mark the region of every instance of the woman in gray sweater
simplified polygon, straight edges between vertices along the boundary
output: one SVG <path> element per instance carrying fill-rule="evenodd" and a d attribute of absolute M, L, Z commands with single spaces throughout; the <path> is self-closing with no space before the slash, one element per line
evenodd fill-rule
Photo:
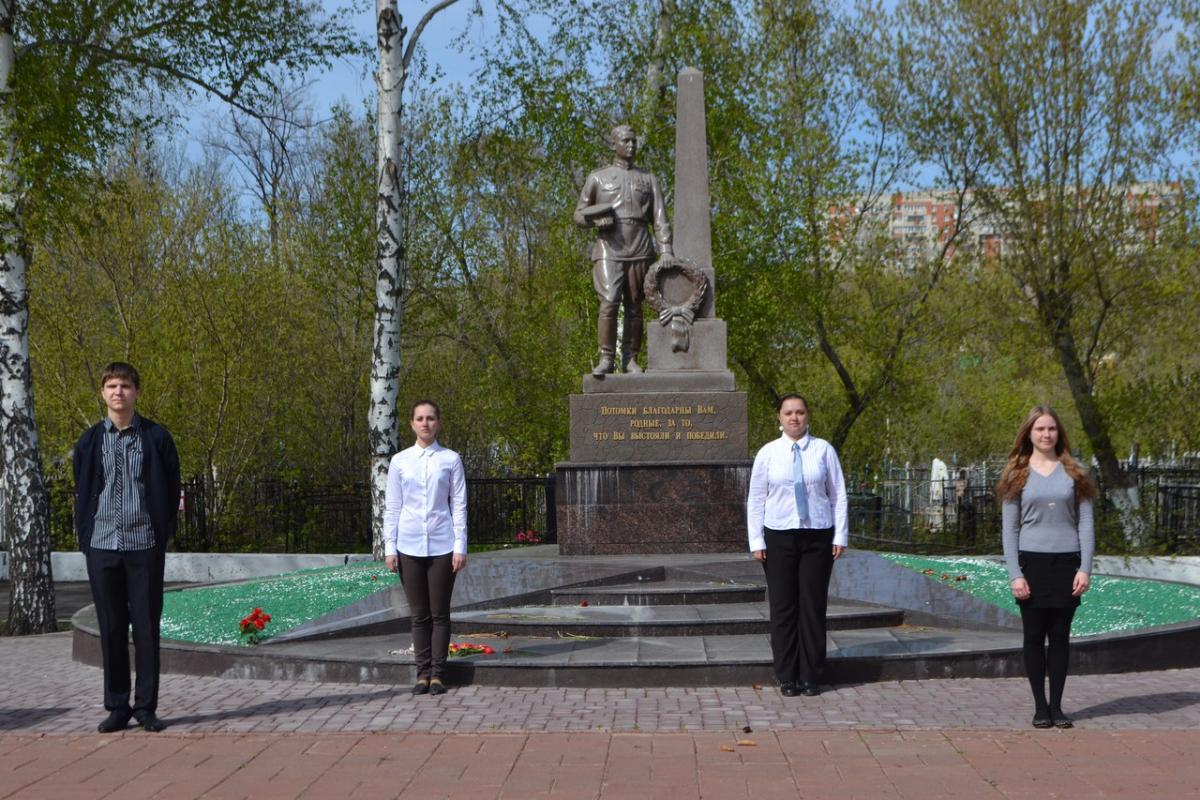
<path fill-rule="evenodd" d="M 1003 504 L 1003 545 L 1012 593 L 1020 607 L 1024 634 L 1024 662 L 1035 700 L 1034 728 L 1072 728 L 1072 721 L 1062 712 L 1061 701 L 1068 669 L 1070 627 L 1081 596 L 1089 589 L 1095 540 L 1092 501 L 1099 495 L 1095 482 L 1071 456 L 1067 436 L 1058 416 L 1048 405 L 1033 408 L 1019 429 L 996 492 Z M 1045 683 L 1048 675 L 1050 692 L 1047 700 Z"/>

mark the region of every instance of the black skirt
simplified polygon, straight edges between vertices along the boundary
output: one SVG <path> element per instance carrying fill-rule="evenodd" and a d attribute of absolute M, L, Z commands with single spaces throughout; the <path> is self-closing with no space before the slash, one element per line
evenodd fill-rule
<path fill-rule="evenodd" d="M 1036 608 L 1077 608 L 1080 604 L 1080 598 L 1072 595 L 1074 578 L 1081 565 L 1080 552 L 1051 553 L 1020 551 L 1018 555 L 1019 566 L 1030 587 L 1030 597 L 1026 600 L 1017 602 L 1022 606 Z"/>

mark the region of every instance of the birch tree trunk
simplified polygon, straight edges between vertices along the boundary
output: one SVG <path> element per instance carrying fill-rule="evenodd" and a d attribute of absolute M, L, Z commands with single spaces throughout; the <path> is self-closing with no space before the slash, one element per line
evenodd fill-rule
<path fill-rule="evenodd" d="M 664 86 L 663 76 L 665 53 L 671 33 L 673 21 L 676 9 L 675 0 L 660 0 L 660 5 L 653 46 L 648 64 L 646 79 L 641 100 L 637 131 L 643 142 L 649 137 L 655 122 Z"/>
<path fill-rule="evenodd" d="M 406 201 L 400 168 L 402 96 L 406 74 L 403 56 L 404 29 L 396 0 L 377 0 L 377 32 L 379 63 L 376 78 L 378 92 L 376 297 L 368 426 L 372 507 L 372 550 L 376 560 L 383 557 L 382 531 L 385 487 L 390 457 L 399 449 L 397 407 L 401 358 L 400 332 L 403 313 L 402 292 L 407 265 L 405 257 L 403 224 Z"/>
<path fill-rule="evenodd" d="M 399 448 L 399 411 L 397 407 L 401 361 L 401 327 L 403 315 L 403 288 L 407 272 L 406 243 L 407 200 L 402 161 L 402 131 L 403 93 L 409 64 L 421 33 L 432 18 L 459 0 L 442 0 L 423 15 L 407 43 L 397 0 L 376 0 L 379 65 L 375 76 L 378 94 L 376 299 L 368 421 L 372 510 L 372 551 L 376 559 L 383 559 L 383 511 L 388 465 L 391 457 Z"/>
<path fill-rule="evenodd" d="M 10 581 L 9 633 L 16 635 L 53 632 L 56 624 L 50 554 L 49 511 L 38 446 L 30 369 L 28 329 L 29 317 L 27 274 L 28 261 L 21 206 L 21 190 L 14 144 L 10 130 L 13 112 L 10 80 L 15 62 L 13 35 L 17 0 L 0 0 L 0 442 L 6 498 L 5 528 L 8 538 Z"/>

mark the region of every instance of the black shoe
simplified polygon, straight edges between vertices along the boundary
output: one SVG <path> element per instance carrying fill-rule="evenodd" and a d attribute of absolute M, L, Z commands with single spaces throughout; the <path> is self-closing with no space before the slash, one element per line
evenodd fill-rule
<path fill-rule="evenodd" d="M 1052 727 L 1054 723 L 1048 710 L 1037 710 L 1033 718 L 1032 722 L 1033 728 L 1046 729 Z"/>
<path fill-rule="evenodd" d="M 142 714 L 134 714 L 135 718 L 139 726 L 145 731 L 155 733 L 163 731 L 166 726 L 153 712 L 147 712 Z"/>
<path fill-rule="evenodd" d="M 424 695 L 430 693 L 430 685 L 428 680 L 418 680 L 411 689 L 411 695 Z"/>
<path fill-rule="evenodd" d="M 437 679 L 432 679 L 428 690 L 430 695 L 441 695 L 447 693 L 447 689 L 441 681 Z"/>
<path fill-rule="evenodd" d="M 1061 729 L 1068 729 L 1073 728 L 1073 720 L 1060 710 L 1054 711 L 1053 709 L 1050 714 L 1054 727 Z"/>
<path fill-rule="evenodd" d="M 112 710 L 108 717 L 99 724 L 97 730 L 101 733 L 110 733 L 123 730 L 127 727 L 132 715 L 130 708 Z"/>
<path fill-rule="evenodd" d="M 803 696 L 810 697 L 814 697 L 820 695 L 821 691 L 819 686 L 817 684 L 809 682 L 804 682 L 801 686 L 800 692 Z"/>
<path fill-rule="evenodd" d="M 781 684 L 780 689 L 781 695 L 785 697 L 794 697 L 800 695 L 800 689 L 795 683 L 790 682 Z"/>

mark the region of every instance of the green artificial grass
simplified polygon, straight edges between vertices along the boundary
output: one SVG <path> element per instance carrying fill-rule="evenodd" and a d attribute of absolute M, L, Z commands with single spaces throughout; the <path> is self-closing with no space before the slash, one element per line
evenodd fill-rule
<path fill-rule="evenodd" d="M 238 624 L 257 607 L 272 617 L 262 635 L 264 640 L 399 583 L 398 577 L 379 563 L 372 562 L 300 571 L 240 583 L 166 591 L 164 597 L 163 638 L 219 645 L 245 645 Z M 1072 631 L 1074 636 L 1087 636 L 1200 619 L 1200 587 L 1151 580 L 1093 575 L 1092 586 L 1076 616 Z M 930 557 L 880 552 L 881 556 L 918 573 L 929 569 L 928 578 L 973 595 L 989 603 L 1017 612 L 1004 566 L 1000 562 L 976 557 Z"/>
<path fill-rule="evenodd" d="M 259 607 L 272 618 L 260 636 L 264 640 L 398 583 L 398 576 L 388 571 L 382 563 L 369 562 L 341 566 L 304 570 L 241 583 L 173 590 L 165 593 L 161 634 L 163 638 L 210 644 L 229 645 L 244 644 L 239 628 L 240 621 Z"/>
<path fill-rule="evenodd" d="M 1200 618 L 1200 587 L 1146 579 L 1093 575 L 1090 591 L 1085 594 L 1072 624 L 1072 636 L 1087 636 L 1190 621 Z M 1011 593 L 1007 571 L 1002 562 L 975 557 L 933 557 L 888 553 L 878 554 L 907 568 L 926 573 L 929 579 L 943 583 L 997 606 L 1019 613 Z M 955 580 L 964 575 L 966 580 Z"/>

